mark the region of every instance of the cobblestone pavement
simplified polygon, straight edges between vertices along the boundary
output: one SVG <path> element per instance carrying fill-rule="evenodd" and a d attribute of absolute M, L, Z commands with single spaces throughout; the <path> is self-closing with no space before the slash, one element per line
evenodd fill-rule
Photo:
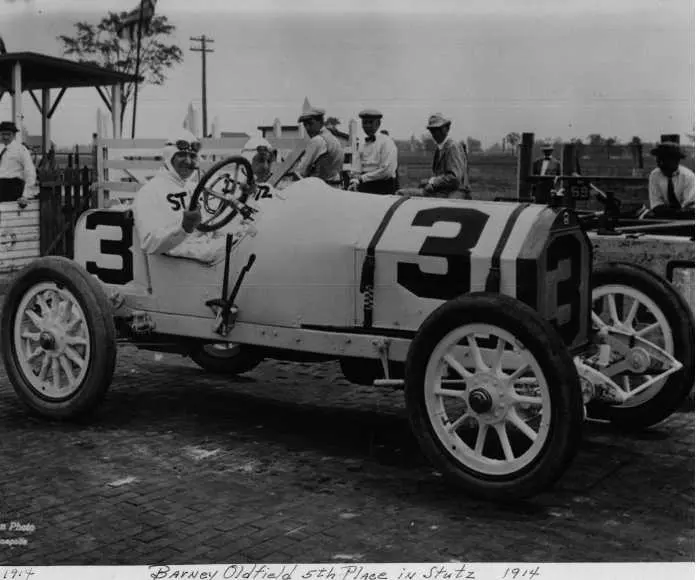
<path fill-rule="evenodd" d="M 70 565 L 238 562 L 554 561 L 694 561 L 694 414 L 688 407 L 659 426 L 638 435 L 624 435 L 607 424 L 587 423 L 581 452 L 556 488 L 527 502 L 508 507 L 472 500 L 446 485 L 422 457 L 407 424 L 401 392 L 349 385 L 335 364 L 299 364 L 266 362 L 245 376 L 233 380 L 207 375 L 189 360 L 175 355 L 157 355 L 127 346 L 121 349 L 114 383 L 95 420 L 85 425 L 56 423 L 30 418 L 19 404 L 2 368 L 0 374 L 0 468 L 3 474 L 0 497 L 0 539 L 26 540 L 26 545 L 0 545 L 0 564 Z"/>

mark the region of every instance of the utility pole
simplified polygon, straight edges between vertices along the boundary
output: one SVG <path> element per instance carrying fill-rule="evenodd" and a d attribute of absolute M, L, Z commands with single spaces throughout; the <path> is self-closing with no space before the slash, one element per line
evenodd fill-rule
<path fill-rule="evenodd" d="M 196 52 L 201 52 L 202 56 L 202 136 L 203 138 L 207 137 L 207 97 L 206 64 L 206 53 L 215 52 L 211 49 L 207 48 L 207 43 L 213 43 L 214 40 L 204 35 L 197 37 L 190 37 L 190 40 L 194 42 L 200 42 L 200 48 L 195 47 L 191 47 L 190 50 Z"/>

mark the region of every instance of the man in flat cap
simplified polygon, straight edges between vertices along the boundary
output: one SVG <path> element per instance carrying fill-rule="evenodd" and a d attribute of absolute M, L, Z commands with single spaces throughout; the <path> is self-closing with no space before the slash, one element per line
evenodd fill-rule
<path fill-rule="evenodd" d="M 451 126 L 451 121 L 438 112 L 429 117 L 427 128 L 437 146 L 432 165 L 433 176 L 421 184 L 425 196 L 452 198 L 471 199 L 469 186 L 466 156 L 461 144 L 450 137 L 449 133 Z"/>
<path fill-rule="evenodd" d="M 372 109 L 367 109 L 358 113 L 366 136 L 363 143 L 358 146 L 358 166 L 357 171 L 351 174 L 349 189 L 367 193 L 391 195 L 396 193 L 397 183 L 398 152 L 394 141 L 387 135 L 378 131 L 381 124 L 382 112 Z"/>
<path fill-rule="evenodd" d="M 541 145 L 542 156 L 536 159 L 532 165 L 532 174 L 543 176 L 561 176 L 561 164 L 559 160 L 553 156 L 554 147 L 550 142 L 546 141 Z M 549 203 L 551 198 L 551 191 L 554 185 L 552 180 L 545 180 L 534 185 L 534 196 L 537 202 L 542 203 Z"/>
<path fill-rule="evenodd" d="M 0 125 L 0 202 L 13 201 L 18 201 L 21 207 L 26 207 L 26 199 L 30 196 L 30 192 L 35 188 L 36 180 L 36 171 L 29 150 L 21 143 L 15 139 L 18 130 L 14 122 L 2 121 Z"/>
<path fill-rule="evenodd" d="M 677 217 L 681 214 L 694 211 L 694 172 L 679 163 L 685 156 L 678 143 L 666 141 L 661 143 L 651 150 L 651 154 L 656 157 L 657 167 L 649 174 L 649 197 L 651 217 Z"/>
<path fill-rule="evenodd" d="M 317 177 L 334 187 L 341 187 L 341 175 L 344 159 L 344 153 L 343 148 L 337 139 L 324 125 L 324 110 L 315 108 L 309 108 L 300 115 L 297 122 L 302 123 L 310 139 L 304 153 L 295 170 L 300 177 Z"/>

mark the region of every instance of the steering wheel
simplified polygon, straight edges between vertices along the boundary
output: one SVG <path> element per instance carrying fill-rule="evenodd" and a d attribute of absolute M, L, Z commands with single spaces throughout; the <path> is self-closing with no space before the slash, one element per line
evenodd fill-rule
<path fill-rule="evenodd" d="M 189 206 L 189 210 L 195 210 L 201 205 L 210 216 L 199 224 L 197 230 L 204 232 L 211 232 L 222 228 L 239 215 L 244 219 L 251 219 L 256 210 L 247 204 L 248 199 L 253 196 L 256 189 L 251 163 L 245 158 L 240 156 L 232 156 L 213 165 L 203 176 L 194 190 Z"/>

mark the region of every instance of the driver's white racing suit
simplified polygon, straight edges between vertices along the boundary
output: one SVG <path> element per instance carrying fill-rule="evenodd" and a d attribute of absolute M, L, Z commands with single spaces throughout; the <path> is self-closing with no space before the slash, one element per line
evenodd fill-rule
<path fill-rule="evenodd" d="M 182 227 L 183 212 L 188 209 L 194 184 L 183 179 L 171 169 L 163 168 L 135 194 L 134 211 L 135 225 L 142 248 L 147 254 L 166 254 L 174 257 L 189 258 L 208 263 L 216 263 L 224 259 L 226 246 L 226 232 L 241 237 L 246 229 L 237 224 L 234 230 L 230 227 L 210 233 L 194 232 L 189 234 Z"/>

